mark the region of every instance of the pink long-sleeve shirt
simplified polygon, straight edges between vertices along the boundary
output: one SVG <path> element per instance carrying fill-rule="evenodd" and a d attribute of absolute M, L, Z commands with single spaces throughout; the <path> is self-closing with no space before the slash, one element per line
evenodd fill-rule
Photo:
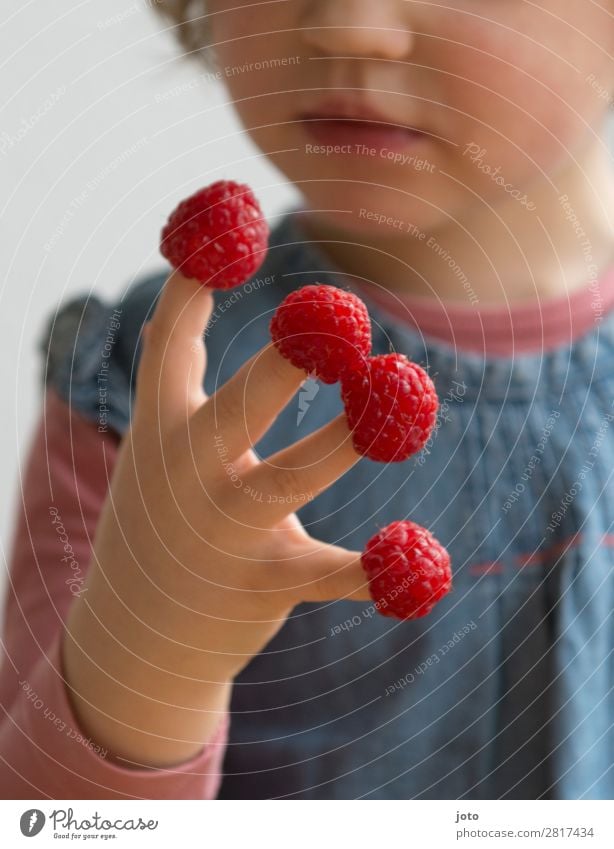
<path fill-rule="evenodd" d="M 32 442 L 22 480 L 21 498 L 10 563 L 10 583 L 5 605 L 0 688 L 0 798 L 140 798 L 213 799 L 217 794 L 221 778 L 222 761 L 228 737 L 229 717 L 224 715 L 212 740 L 192 759 L 172 769 L 135 769 L 118 763 L 82 730 L 71 706 L 59 659 L 62 624 L 87 570 L 94 532 L 116 458 L 120 437 L 110 430 L 99 434 L 97 426 L 74 411 L 50 388 L 45 394 L 45 407 Z M 497 355 L 513 355 L 568 344 L 589 330 L 595 320 L 595 290 L 588 286 L 562 297 L 508 307 L 475 308 L 414 298 L 399 298 L 365 285 L 365 290 L 382 306 L 426 333 L 457 347 Z M 605 313 L 614 308 L 614 267 L 599 279 L 600 309 Z"/>
<path fill-rule="evenodd" d="M 196 756 L 172 769 L 136 768 L 119 763 L 82 729 L 73 711 L 62 670 L 60 651 L 64 620 L 87 571 L 95 528 L 106 494 L 120 439 L 114 432 L 99 433 L 96 425 L 74 411 L 51 389 L 46 390 L 44 410 L 30 446 L 22 476 L 21 496 L 13 543 L 3 625 L 0 694 L 0 797 L 6 799 L 213 799 L 218 791 L 229 720 L 224 715 L 212 740 Z"/>

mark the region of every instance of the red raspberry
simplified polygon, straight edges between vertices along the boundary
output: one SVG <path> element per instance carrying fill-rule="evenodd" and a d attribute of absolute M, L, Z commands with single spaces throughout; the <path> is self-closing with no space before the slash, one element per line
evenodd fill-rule
<path fill-rule="evenodd" d="M 266 256 L 269 228 L 257 201 L 248 185 L 220 180 L 200 190 L 180 203 L 170 216 L 161 233 L 160 253 L 185 275 L 213 288 L 226 289 L 242 284 L 258 270 Z"/>
<path fill-rule="evenodd" d="M 362 300 L 352 293 L 330 285 L 312 284 L 291 292 L 279 305 L 270 323 L 271 337 L 278 351 L 296 366 L 316 375 L 323 382 L 329 384 L 337 382 L 344 371 L 364 364 L 371 348 L 371 329 L 368 311 Z"/>
<path fill-rule="evenodd" d="M 370 538 L 362 555 L 362 564 L 368 578 L 371 595 L 383 615 L 403 619 L 419 618 L 428 614 L 439 600 L 452 588 L 452 577 L 449 554 L 427 529 L 415 523 L 406 520 L 393 522 Z"/>
<path fill-rule="evenodd" d="M 368 358 L 360 368 L 344 374 L 341 383 L 341 394 L 354 445 L 357 452 L 374 460 L 383 462 L 402 461 L 421 449 L 427 441 L 435 423 L 439 403 L 435 388 L 428 374 L 419 366 L 402 354 L 392 353 Z"/>

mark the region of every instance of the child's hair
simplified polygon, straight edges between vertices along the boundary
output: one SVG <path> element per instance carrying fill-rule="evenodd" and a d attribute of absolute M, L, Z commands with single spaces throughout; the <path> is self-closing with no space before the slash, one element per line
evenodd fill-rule
<path fill-rule="evenodd" d="M 157 12 L 175 24 L 173 31 L 182 46 L 189 55 L 200 58 L 207 61 L 207 54 L 200 51 L 208 45 L 206 6 L 205 0 L 152 0 L 151 4 Z"/>

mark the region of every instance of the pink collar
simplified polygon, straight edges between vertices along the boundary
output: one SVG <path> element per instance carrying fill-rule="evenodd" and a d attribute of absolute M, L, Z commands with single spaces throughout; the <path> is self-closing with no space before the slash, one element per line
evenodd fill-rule
<path fill-rule="evenodd" d="M 382 287 L 351 277 L 348 282 L 358 295 L 362 292 L 380 307 L 424 334 L 444 341 L 457 348 L 486 354 L 505 355 L 545 351 L 570 344 L 597 324 L 614 306 L 614 266 L 611 266 L 597 279 L 569 294 L 543 300 L 526 300 L 510 305 L 482 306 L 456 302 L 445 302 L 422 296 L 394 295 Z"/>

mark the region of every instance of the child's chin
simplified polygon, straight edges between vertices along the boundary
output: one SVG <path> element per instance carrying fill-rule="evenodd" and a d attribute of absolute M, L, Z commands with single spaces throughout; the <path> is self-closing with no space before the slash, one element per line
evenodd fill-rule
<path fill-rule="evenodd" d="M 314 210 L 318 210 L 315 216 L 320 224 L 344 235 L 348 238 L 363 241 L 406 239 L 410 236 L 415 236 L 435 225 L 435 221 L 426 218 L 423 204 L 398 209 L 398 205 L 393 206 L 375 202 L 371 199 L 360 198 L 354 203 L 352 199 L 344 198 L 344 203 L 338 205 L 344 209 L 327 209 L 313 202 L 308 205 Z M 429 218 L 433 219 L 432 210 Z"/>

